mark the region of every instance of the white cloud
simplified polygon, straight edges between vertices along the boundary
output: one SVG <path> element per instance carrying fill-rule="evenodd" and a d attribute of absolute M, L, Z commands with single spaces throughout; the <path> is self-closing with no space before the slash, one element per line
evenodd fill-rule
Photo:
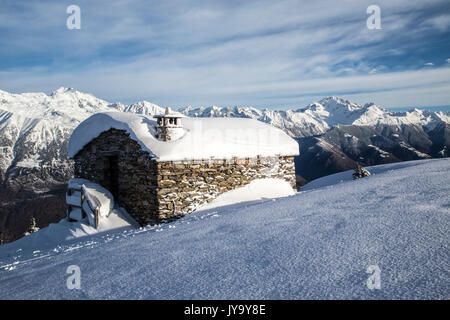
<path fill-rule="evenodd" d="M 434 63 L 430 62 L 428 62 L 423 65 L 427 66 L 434 66 Z"/>
<path fill-rule="evenodd" d="M 445 62 L 450 63 L 450 58 L 449 58 L 445 60 L 447 61 Z"/>
<path fill-rule="evenodd" d="M 450 29 L 450 14 L 445 14 L 447 15 L 442 15 L 428 19 L 423 23 L 429 25 L 438 30 L 444 32 Z"/>

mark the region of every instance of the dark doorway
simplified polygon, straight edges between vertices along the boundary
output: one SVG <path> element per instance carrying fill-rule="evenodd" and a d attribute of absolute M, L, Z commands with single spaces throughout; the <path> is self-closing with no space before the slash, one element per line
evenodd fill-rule
<path fill-rule="evenodd" d="M 105 158 L 105 188 L 107 188 L 112 194 L 114 196 L 115 202 L 119 202 L 119 175 L 118 156 L 109 156 Z"/>

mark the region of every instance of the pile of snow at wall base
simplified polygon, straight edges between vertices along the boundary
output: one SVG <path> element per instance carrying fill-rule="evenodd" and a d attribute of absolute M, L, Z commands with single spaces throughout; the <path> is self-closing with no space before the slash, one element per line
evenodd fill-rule
<path fill-rule="evenodd" d="M 66 195 L 66 202 L 71 208 L 69 215 L 69 218 L 80 222 L 83 218 L 83 212 L 86 213 L 90 225 L 97 226 L 99 221 L 96 222 L 96 212 L 98 212 L 98 219 L 107 218 L 114 207 L 114 199 L 112 195 L 108 190 L 97 184 L 85 179 L 77 178 L 69 179 L 68 186 L 68 190 L 73 190 L 70 195 Z"/>
<path fill-rule="evenodd" d="M 296 194 L 291 185 L 286 180 L 271 178 L 265 178 L 263 179 L 257 179 L 252 181 L 248 184 L 239 188 L 226 192 L 220 195 L 215 199 L 197 209 L 197 211 L 204 210 L 231 205 L 244 202 L 250 202 L 291 196 Z"/>
<path fill-rule="evenodd" d="M 166 161 L 207 159 L 214 158 L 218 159 L 245 158 L 260 156 L 299 156 L 299 144 L 280 129 L 253 119 L 239 118 L 183 118 L 182 123 L 185 133 L 180 139 L 173 141 L 161 141 L 156 138 L 156 122 L 147 116 L 118 112 L 106 112 L 96 114 L 82 122 L 73 132 L 69 141 L 68 152 L 69 158 L 73 158 L 83 147 L 102 133 L 111 129 L 123 130 L 130 134 L 130 138 L 139 143 L 143 150 L 148 152 L 156 161 Z"/>

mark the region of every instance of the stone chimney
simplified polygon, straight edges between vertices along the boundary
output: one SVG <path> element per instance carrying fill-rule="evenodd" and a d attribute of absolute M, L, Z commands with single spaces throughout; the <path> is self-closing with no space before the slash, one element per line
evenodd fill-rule
<path fill-rule="evenodd" d="M 156 126 L 157 134 L 157 138 L 162 141 L 172 141 L 178 139 L 184 135 L 184 130 L 180 119 L 186 117 L 182 114 L 177 112 L 172 112 L 169 107 L 167 107 L 164 114 L 154 116 L 157 120 L 157 128 Z"/>

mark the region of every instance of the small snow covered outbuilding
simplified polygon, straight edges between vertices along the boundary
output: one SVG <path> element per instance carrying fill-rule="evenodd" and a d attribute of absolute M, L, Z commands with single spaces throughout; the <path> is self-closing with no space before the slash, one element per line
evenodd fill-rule
<path fill-rule="evenodd" d="M 87 179 L 103 186 L 113 194 L 115 201 L 123 207 L 141 224 L 153 223 L 193 211 L 201 205 L 208 202 L 223 193 L 245 185 L 255 179 L 268 178 L 275 178 L 287 180 L 295 190 L 295 171 L 293 157 L 299 154 L 299 144 L 281 130 L 256 120 L 240 118 L 187 118 L 180 114 L 167 110 L 164 115 L 156 116 L 157 122 L 146 116 L 129 113 L 113 112 L 95 114 L 80 124 L 74 131 L 69 142 L 69 157 L 75 160 L 75 177 Z"/>

